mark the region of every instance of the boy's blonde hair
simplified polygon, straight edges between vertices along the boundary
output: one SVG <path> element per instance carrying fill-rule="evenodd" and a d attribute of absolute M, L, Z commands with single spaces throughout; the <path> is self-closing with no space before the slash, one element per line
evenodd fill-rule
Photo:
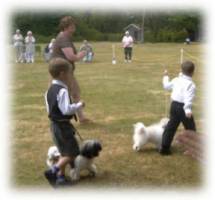
<path fill-rule="evenodd" d="M 49 63 L 49 71 L 50 75 L 54 78 L 58 78 L 61 72 L 67 72 L 69 71 L 71 67 L 70 63 L 66 60 L 62 58 L 53 58 Z"/>

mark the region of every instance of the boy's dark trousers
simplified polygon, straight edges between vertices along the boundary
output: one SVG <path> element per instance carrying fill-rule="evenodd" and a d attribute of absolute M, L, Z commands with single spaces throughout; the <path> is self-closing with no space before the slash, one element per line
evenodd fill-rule
<path fill-rule="evenodd" d="M 187 118 L 185 114 L 185 112 L 183 108 L 184 105 L 185 104 L 174 101 L 171 103 L 170 112 L 170 119 L 164 131 L 162 139 L 162 150 L 169 150 L 173 139 L 180 122 L 182 122 L 185 129 L 187 130 L 191 130 L 196 131 L 196 127 L 195 122 L 193 116 L 191 118 Z"/>

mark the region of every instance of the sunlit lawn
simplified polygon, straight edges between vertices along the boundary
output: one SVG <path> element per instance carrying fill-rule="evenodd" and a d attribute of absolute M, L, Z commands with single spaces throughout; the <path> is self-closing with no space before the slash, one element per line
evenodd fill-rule
<path fill-rule="evenodd" d="M 123 52 L 120 43 L 116 43 L 116 54 L 117 64 L 112 66 L 111 62 L 112 56 L 111 51 L 112 43 L 93 43 L 95 54 L 95 59 L 93 63 L 86 64 L 82 63 L 77 63 L 75 73 L 80 85 L 82 92 L 82 98 L 86 103 L 85 111 L 88 117 L 92 119 L 94 123 L 87 125 L 81 125 L 74 123 L 84 139 L 96 138 L 102 141 L 103 146 L 103 150 L 100 156 L 96 161 L 98 168 L 98 174 L 96 178 L 83 177 L 79 183 L 73 187 L 123 187 L 127 188 L 136 187 L 153 187 L 168 186 L 180 188 L 181 187 L 193 187 L 201 185 L 202 181 L 200 164 L 196 161 L 184 155 L 182 149 L 174 143 L 173 151 L 173 155 L 168 157 L 163 157 L 159 155 L 153 145 L 147 145 L 144 151 L 137 153 L 133 152 L 132 147 L 132 135 L 133 129 L 132 124 L 139 121 L 143 122 L 147 125 L 158 121 L 162 117 L 166 117 L 166 111 L 169 106 L 169 94 L 164 91 L 161 84 L 162 74 L 165 67 L 169 70 L 171 77 L 177 76 L 180 70 L 180 49 L 183 47 L 192 57 L 185 53 L 183 59 L 190 59 L 196 63 L 196 72 L 194 79 L 197 86 L 197 91 L 194 103 L 193 110 L 198 130 L 203 132 L 203 124 L 201 104 L 203 100 L 202 89 L 204 73 L 204 69 L 202 57 L 202 47 L 199 43 L 188 46 L 181 44 L 153 44 L 135 45 L 134 50 L 133 63 L 124 63 Z M 50 187 L 43 176 L 43 172 L 46 168 L 45 161 L 48 147 L 53 144 L 49 130 L 49 122 L 45 108 L 43 95 L 47 89 L 49 78 L 47 66 L 40 55 L 34 64 L 16 64 L 12 63 L 13 73 L 13 82 L 11 82 L 11 93 L 13 94 L 12 107 L 12 118 L 14 125 L 12 131 L 11 138 L 13 150 L 11 156 L 11 160 L 13 168 L 12 177 L 12 183 L 17 187 Z M 75 45 L 79 47 L 79 43 Z"/>

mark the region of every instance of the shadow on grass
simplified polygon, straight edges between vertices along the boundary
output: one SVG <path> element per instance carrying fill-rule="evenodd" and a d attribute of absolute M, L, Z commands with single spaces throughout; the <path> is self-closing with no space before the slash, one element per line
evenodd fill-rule
<path fill-rule="evenodd" d="M 158 153 L 158 150 L 156 148 L 152 147 L 147 147 L 149 148 L 145 148 L 135 153 L 142 155 L 140 154 L 148 154 L 146 155 Z"/>

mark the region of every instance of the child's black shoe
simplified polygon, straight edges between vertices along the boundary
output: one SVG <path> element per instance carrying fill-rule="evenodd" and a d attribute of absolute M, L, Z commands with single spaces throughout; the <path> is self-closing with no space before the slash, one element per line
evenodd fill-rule
<path fill-rule="evenodd" d="M 170 149 L 161 148 L 159 151 L 160 154 L 164 156 L 167 156 L 172 154 L 172 151 L 171 153 Z"/>
<path fill-rule="evenodd" d="M 72 184 L 73 183 L 69 180 L 65 178 L 67 177 L 59 177 L 61 178 L 57 178 L 55 185 L 57 187 L 62 187 L 71 186 Z"/>
<path fill-rule="evenodd" d="M 50 186 L 51 184 L 54 188 L 56 183 L 57 177 L 57 173 L 53 173 L 53 172 L 50 168 L 48 171 L 47 169 L 44 173 L 44 175 L 50 184 Z"/>

